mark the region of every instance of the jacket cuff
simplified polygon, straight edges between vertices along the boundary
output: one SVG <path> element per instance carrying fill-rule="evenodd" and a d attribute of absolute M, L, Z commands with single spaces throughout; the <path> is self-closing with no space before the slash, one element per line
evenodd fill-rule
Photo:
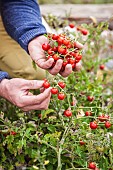
<path fill-rule="evenodd" d="M 19 43 L 22 48 L 29 54 L 28 47 L 29 42 L 35 38 L 35 37 L 45 34 L 47 34 L 47 32 L 45 28 L 43 26 L 42 28 L 38 28 L 32 29 L 28 31 L 19 38 Z"/>
<path fill-rule="evenodd" d="M 11 78 L 10 77 L 7 72 L 1 71 L 0 72 L 0 82 L 4 79 L 6 78 L 7 79 Z"/>

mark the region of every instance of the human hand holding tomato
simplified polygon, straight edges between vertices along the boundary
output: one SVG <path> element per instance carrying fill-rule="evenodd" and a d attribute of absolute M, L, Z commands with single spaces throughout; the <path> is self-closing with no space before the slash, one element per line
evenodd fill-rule
<path fill-rule="evenodd" d="M 13 104 L 17 106 L 23 110 L 23 111 L 38 110 L 43 110 L 47 109 L 50 101 L 51 93 L 51 87 L 47 87 L 49 88 L 43 90 L 43 86 L 44 81 L 36 80 L 27 80 L 19 78 L 14 78 L 9 80 L 7 79 L 3 79 L 0 83 L 0 96 L 1 96 L 6 99 Z M 29 91 L 32 89 L 42 89 L 43 91 L 39 94 L 38 95 L 34 95 Z"/>
<path fill-rule="evenodd" d="M 51 57 L 47 59 L 43 49 L 42 50 L 42 45 L 44 44 L 48 44 L 48 39 L 44 35 L 40 35 L 42 36 L 39 36 L 35 38 L 31 41 L 29 42 L 28 46 L 28 50 L 31 57 L 39 67 L 43 69 L 48 70 L 49 73 L 53 75 L 55 75 L 59 73 L 60 74 L 64 77 L 66 77 L 70 75 L 72 71 L 72 65 L 70 63 L 66 64 L 65 69 L 63 70 L 61 70 L 63 64 L 63 60 L 60 58 L 55 62 L 55 66 L 54 63 L 54 58 Z M 83 48 L 83 45 L 78 42 L 76 42 L 76 47 L 80 49 Z M 78 62 L 76 65 L 75 70 L 79 70 L 81 66 L 82 65 Z M 58 48 L 61 53 L 64 52 L 64 48 L 63 50 L 60 45 L 58 47 Z M 61 38 L 61 37 L 59 37 L 59 42 L 60 44 Z M 49 53 L 51 53 L 51 51 L 48 46 Z M 69 42 L 65 42 L 65 44 L 67 43 Z M 55 51 L 55 46 L 54 49 Z M 47 48 L 46 46 L 45 48 Z M 55 55 L 54 57 L 56 57 Z"/>

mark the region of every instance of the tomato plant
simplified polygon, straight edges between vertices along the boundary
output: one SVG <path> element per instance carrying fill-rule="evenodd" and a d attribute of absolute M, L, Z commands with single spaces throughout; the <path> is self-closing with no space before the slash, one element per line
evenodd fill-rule
<path fill-rule="evenodd" d="M 102 39 L 101 35 L 105 30 L 109 32 L 107 22 L 102 22 L 95 26 L 92 22 L 90 25 L 84 24 L 78 26 L 75 22 L 71 27 L 75 27 L 75 32 L 71 32 L 71 29 L 64 33 L 65 27 L 61 28 L 63 33 L 58 33 L 46 35 L 49 40 L 49 44 L 43 44 L 42 47 L 47 58 L 45 59 L 53 58 L 54 62 L 53 67 L 59 58 L 63 60 L 62 71 L 64 70 L 66 65 L 69 64 L 75 65 L 80 61 L 82 65 L 81 71 L 73 71 L 69 77 L 64 78 L 59 75 L 51 77 L 48 73 L 43 85 L 44 88 L 52 87 L 51 92 L 52 93 L 49 107 L 48 110 L 24 112 L 20 109 L 14 106 L 4 99 L 1 98 L 0 105 L 0 168 L 12 170 L 15 169 L 27 169 L 32 170 L 36 169 L 45 170 L 69 170 L 73 169 L 86 170 L 90 169 L 99 170 L 113 170 L 113 89 L 113 69 L 107 68 L 107 63 L 110 59 L 108 51 L 109 50 L 113 53 L 112 43 L 111 39 L 106 42 L 106 38 Z M 77 49 L 76 41 L 84 43 L 84 50 Z M 105 58 L 99 56 L 101 52 L 103 57 L 105 51 L 107 51 Z M 100 69 L 100 65 L 105 65 L 104 69 Z M 54 23 L 55 28 L 58 22 Z M 38 94 L 37 90 L 33 93 Z M 57 20 L 54 17 L 54 22 Z M 70 22 L 67 22 L 68 27 Z"/>

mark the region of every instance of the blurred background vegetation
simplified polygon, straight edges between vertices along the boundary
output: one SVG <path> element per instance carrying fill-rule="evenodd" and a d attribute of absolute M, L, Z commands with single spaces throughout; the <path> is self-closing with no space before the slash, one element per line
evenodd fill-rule
<path fill-rule="evenodd" d="M 113 3 L 113 0 L 38 0 L 39 4 L 63 4 L 61 3 L 66 4 L 102 4 L 109 3 Z"/>

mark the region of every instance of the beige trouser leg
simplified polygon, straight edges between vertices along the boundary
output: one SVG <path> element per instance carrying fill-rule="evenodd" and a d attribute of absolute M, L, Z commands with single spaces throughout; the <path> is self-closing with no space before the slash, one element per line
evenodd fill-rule
<path fill-rule="evenodd" d="M 29 55 L 21 48 L 19 44 L 12 39 L 6 32 L 3 25 L 1 18 L 0 19 L 0 70 L 5 71 L 9 73 L 10 77 L 15 78 L 15 77 L 29 79 L 44 79 L 46 76 L 46 72 L 40 68 L 37 67 L 36 71 L 33 67 L 32 62 L 32 61 Z"/>

